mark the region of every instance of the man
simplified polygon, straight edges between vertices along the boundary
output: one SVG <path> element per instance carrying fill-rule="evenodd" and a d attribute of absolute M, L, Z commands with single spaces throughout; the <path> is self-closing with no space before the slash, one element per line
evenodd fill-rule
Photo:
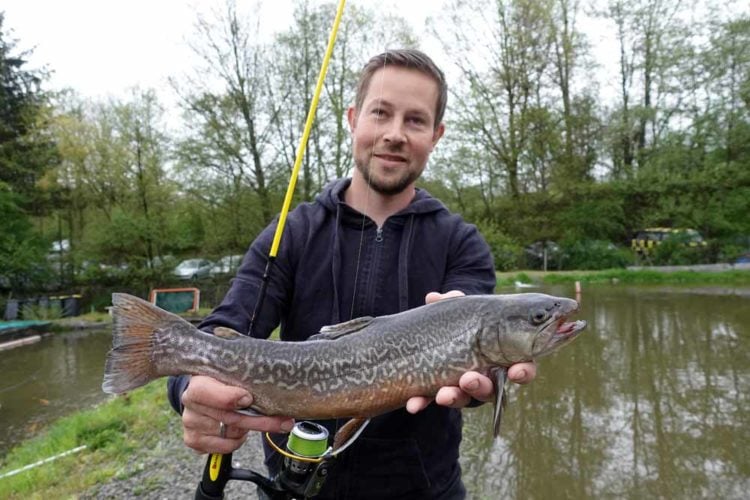
<path fill-rule="evenodd" d="M 431 152 L 444 133 L 443 116 L 448 93 L 443 74 L 421 51 L 392 49 L 368 61 L 359 80 L 355 105 L 348 110 L 356 168 L 351 179 L 338 180 L 326 187 L 313 203 L 302 204 L 290 213 L 264 304 L 251 335 L 265 338 L 280 323 L 282 341 L 301 341 L 318 331 L 320 327 L 358 317 L 391 314 L 451 296 L 494 292 L 495 279 L 491 253 L 478 232 L 424 191 L 414 188 Z M 461 378 L 459 387 L 442 387 L 433 402 L 420 396 L 409 400 L 405 408 L 375 418 L 354 445 L 339 457 L 322 493 L 321 498 L 464 498 L 457 453 L 461 437 L 461 409 L 474 399 L 482 402 L 493 396 L 493 382 L 477 372 L 468 372 Z M 294 421 L 285 417 L 247 417 L 232 411 L 252 404 L 252 395 L 240 388 L 227 386 L 207 377 L 170 379 L 169 391 L 171 404 L 182 411 L 185 444 L 201 452 L 228 453 L 242 446 L 248 431 L 288 432 Z M 223 303 L 209 315 L 200 327 L 208 329 L 221 325 L 247 333 L 275 227 L 274 223 L 253 242 Z M 536 376 L 534 363 L 514 364 L 508 373 L 512 381 L 526 384 Z M 267 464 L 275 472 L 280 458 L 267 450 Z M 333 433 L 343 423 L 337 421 L 324 423 Z M 226 436 L 220 436 L 221 421 L 226 425 Z"/>

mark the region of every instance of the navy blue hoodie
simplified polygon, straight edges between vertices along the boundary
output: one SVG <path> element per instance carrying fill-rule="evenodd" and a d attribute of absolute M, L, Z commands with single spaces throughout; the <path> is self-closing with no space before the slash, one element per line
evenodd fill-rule
<path fill-rule="evenodd" d="M 494 291 L 495 277 L 491 252 L 474 225 L 468 224 L 423 190 L 419 190 L 408 207 L 387 219 L 381 229 L 370 219 L 344 203 L 344 192 L 351 182 L 349 178 L 330 183 L 313 203 L 302 203 L 289 214 L 263 307 L 252 333 L 254 337 L 266 338 L 280 323 L 282 341 L 303 341 L 322 327 L 365 315 L 374 316 L 391 314 L 423 305 L 427 292 L 459 290 L 467 294 L 488 294 Z M 461 412 L 432 404 L 414 416 L 402 409 L 374 418 L 354 445 L 341 455 L 321 494 L 321 498 L 457 498 L 463 493 L 458 462 L 459 444 L 461 440 Z M 224 300 L 200 325 L 207 332 L 219 324 L 246 334 L 276 226 L 274 222 L 263 231 L 250 247 Z M 169 396 L 173 407 L 180 409 L 180 397 L 189 383 L 189 377 L 174 377 L 169 381 Z M 277 471 L 280 459 L 266 448 L 266 462 L 273 474 Z M 323 424 L 333 433 L 343 422 L 329 421 Z"/>

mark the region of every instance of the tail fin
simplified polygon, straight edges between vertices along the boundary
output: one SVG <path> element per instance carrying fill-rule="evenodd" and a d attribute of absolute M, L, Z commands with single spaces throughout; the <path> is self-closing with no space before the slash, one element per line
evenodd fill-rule
<path fill-rule="evenodd" d="M 182 319 L 139 298 L 127 294 L 115 293 L 112 295 L 113 335 L 113 346 L 107 356 L 102 388 L 105 393 L 118 394 L 140 387 L 161 376 L 157 371 L 152 359 L 155 331 Z"/>

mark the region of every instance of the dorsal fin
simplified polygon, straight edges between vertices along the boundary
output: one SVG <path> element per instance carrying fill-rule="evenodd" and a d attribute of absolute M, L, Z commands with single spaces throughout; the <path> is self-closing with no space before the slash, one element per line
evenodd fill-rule
<path fill-rule="evenodd" d="M 309 340 L 333 340 L 356 332 L 368 326 L 374 319 L 372 316 L 364 316 L 342 323 L 322 327 L 319 333 L 309 337 Z"/>
<path fill-rule="evenodd" d="M 213 329 L 213 333 L 215 336 L 229 340 L 233 340 L 244 336 L 238 332 L 230 328 L 221 326 L 218 326 Z"/>

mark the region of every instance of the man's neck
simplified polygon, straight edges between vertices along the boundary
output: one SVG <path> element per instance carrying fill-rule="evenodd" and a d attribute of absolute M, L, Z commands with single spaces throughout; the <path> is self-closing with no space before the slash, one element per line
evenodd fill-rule
<path fill-rule="evenodd" d="M 378 227 L 382 227 L 387 218 L 399 212 L 407 207 L 411 202 L 415 195 L 415 190 L 414 185 L 409 186 L 403 191 L 394 195 L 385 195 L 377 192 L 370 187 L 360 173 L 355 171 L 353 175 L 351 184 L 346 190 L 344 194 L 344 199 L 347 205 L 366 215 L 374 221 Z"/>

